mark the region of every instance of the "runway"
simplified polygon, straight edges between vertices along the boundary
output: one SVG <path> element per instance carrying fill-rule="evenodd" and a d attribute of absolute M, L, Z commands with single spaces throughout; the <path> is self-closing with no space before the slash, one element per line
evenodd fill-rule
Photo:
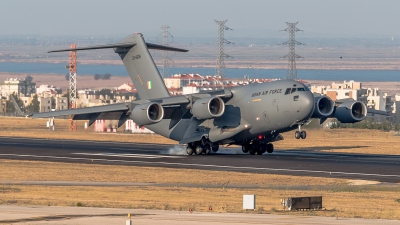
<path fill-rule="evenodd" d="M 181 146 L 152 144 L 81 141 L 0 137 L 0 159 L 36 160 L 60 162 L 87 163 L 162 167 L 228 171 L 236 171 L 254 173 L 264 173 L 303 176 L 331 177 L 340 178 L 371 180 L 396 183 L 400 182 L 400 156 L 392 155 L 379 155 L 357 154 L 334 153 L 320 152 L 321 149 L 313 149 L 276 151 L 271 154 L 266 153 L 262 156 L 243 154 L 240 149 L 222 148 L 216 153 L 209 155 L 190 156 L 184 155 L 185 149 Z"/>

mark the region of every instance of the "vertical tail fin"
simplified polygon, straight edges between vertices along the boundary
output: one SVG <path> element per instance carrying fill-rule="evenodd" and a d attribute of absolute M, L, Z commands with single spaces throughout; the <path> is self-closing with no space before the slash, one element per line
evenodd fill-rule
<path fill-rule="evenodd" d="M 150 54 L 148 49 L 166 50 L 171 51 L 187 52 L 187 50 L 165 46 L 147 43 L 144 40 L 143 35 L 139 33 L 135 33 L 122 40 L 120 43 L 108 45 L 97 46 L 77 48 L 73 51 L 82 50 L 88 50 L 110 48 L 114 48 L 115 53 L 119 54 L 134 85 L 139 95 L 140 99 L 150 99 L 168 97 L 170 96 L 162 78 Z M 71 49 L 66 49 L 62 50 L 58 50 L 49 52 L 54 52 L 71 51 Z"/>
<path fill-rule="evenodd" d="M 14 106 L 14 107 L 16 111 L 19 116 L 25 116 L 19 106 L 12 94 L 11 93 L 10 97 Z"/>

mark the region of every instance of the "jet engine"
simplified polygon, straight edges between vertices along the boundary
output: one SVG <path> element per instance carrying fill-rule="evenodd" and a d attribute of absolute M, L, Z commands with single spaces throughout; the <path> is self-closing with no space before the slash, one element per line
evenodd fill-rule
<path fill-rule="evenodd" d="M 354 123 L 362 120 L 366 118 L 367 114 L 367 108 L 364 103 L 357 101 L 353 101 L 355 102 L 349 102 L 343 103 L 336 107 L 336 110 L 334 115 L 340 122 L 345 123 Z"/>
<path fill-rule="evenodd" d="M 163 118 L 164 114 L 164 110 L 162 106 L 160 104 L 152 102 L 147 102 L 149 103 L 145 103 L 135 106 L 137 107 L 134 107 L 131 113 L 130 118 L 136 123 L 140 125 L 148 125 L 160 122 Z"/>
<path fill-rule="evenodd" d="M 329 97 L 323 96 L 318 96 L 320 97 L 316 97 L 314 101 L 315 102 L 315 106 L 314 111 L 311 117 L 311 118 L 315 118 L 328 117 L 333 113 L 334 109 L 334 103 Z"/>
<path fill-rule="evenodd" d="M 192 113 L 196 118 L 201 119 L 209 119 L 219 117 L 224 113 L 225 108 L 225 104 L 221 98 L 217 97 L 213 96 L 215 97 L 202 98 L 197 100 L 193 103 L 192 109 Z"/>

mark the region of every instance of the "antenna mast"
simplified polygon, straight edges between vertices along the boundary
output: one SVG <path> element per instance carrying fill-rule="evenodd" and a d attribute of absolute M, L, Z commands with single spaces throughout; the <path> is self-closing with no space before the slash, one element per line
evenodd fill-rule
<path fill-rule="evenodd" d="M 233 30 L 224 25 L 227 21 L 228 20 L 222 21 L 220 21 L 214 20 L 218 26 L 218 49 L 217 60 L 216 75 L 221 77 L 221 78 L 225 77 L 225 67 L 224 58 L 229 58 L 230 56 L 224 53 L 224 43 L 228 44 L 232 43 L 224 38 L 224 30 Z"/>
<path fill-rule="evenodd" d="M 165 78 L 169 76 L 169 60 L 174 61 L 168 57 L 168 51 L 163 51 L 162 56 L 162 62 L 163 68 L 162 73 L 162 77 Z M 158 35 L 160 36 L 161 34 L 162 38 L 162 45 L 167 46 L 169 46 L 169 38 L 171 38 L 173 43 L 173 35 L 170 34 L 168 30 L 170 28 L 168 25 L 164 25 L 160 28 L 163 29 L 163 32 Z"/>
<path fill-rule="evenodd" d="M 297 74 L 296 63 L 295 59 L 298 58 L 304 58 L 294 53 L 296 52 L 295 51 L 295 45 L 305 45 L 295 40 L 295 32 L 299 31 L 303 31 L 297 28 L 296 27 L 296 26 L 298 22 L 294 23 L 290 23 L 286 22 L 288 26 L 284 31 L 288 31 L 289 33 L 289 40 L 281 44 L 284 45 L 288 44 L 289 46 L 289 54 L 285 55 L 284 58 L 288 58 L 288 65 L 287 74 L 285 78 L 286 79 L 293 80 L 297 80 Z"/>
<path fill-rule="evenodd" d="M 70 44 L 71 51 L 69 53 L 69 64 L 67 67 L 69 70 L 69 109 L 75 109 L 76 107 L 76 92 L 77 94 L 76 85 L 76 79 L 77 59 L 77 55 L 75 50 L 71 50 L 76 48 L 76 44 Z M 69 130 L 72 131 L 76 131 L 76 121 L 74 121 L 72 115 L 70 115 L 69 118 L 70 119 L 69 124 Z"/>

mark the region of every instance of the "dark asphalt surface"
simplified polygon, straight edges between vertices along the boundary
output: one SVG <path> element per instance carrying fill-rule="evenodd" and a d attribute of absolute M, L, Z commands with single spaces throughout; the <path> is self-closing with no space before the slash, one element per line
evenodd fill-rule
<path fill-rule="evenodd" d="M 0 159 L 36 160 L 60 162 L 87 163 L 146 166 L 153 166 L 175 168 L 186 168 L 207 170 L 236 171 L 254 173 L 284 174 L 289 175 L 345 178 L 370 180 L 400 183 L 400 156 L 390 155 L 350 154 L 319 152 L 325 147 L 300 150 L 277 150 L 271 154 L 266 153 L 262 156 L 243 154 L 240 149 L 222 148 L 216 153 L 210 155 L 190 156 L 185 155 L 185 147 L 181 146 L 135 143 L 122 143 L 68 140 L 56 140 L 0 137 Z"/>

